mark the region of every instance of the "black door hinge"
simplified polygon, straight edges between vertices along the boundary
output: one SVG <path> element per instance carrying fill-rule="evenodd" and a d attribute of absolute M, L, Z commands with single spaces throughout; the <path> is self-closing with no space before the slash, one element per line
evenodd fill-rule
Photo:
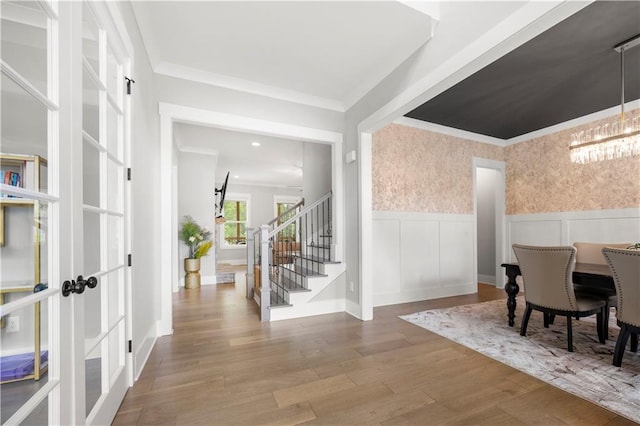
<path fill-rule="evenodd" d="M 130 95 L 131 93 L 131 84 L 136 82 L 132 79 L 125 76 L 124 79 L 125 77 L 127 88 L 127 95 Z"/>
<path fill-rule="evenodd" d="M 129 267 L 132 266 L 132 254 L 128 254 L 128 265 Z"/>
<path fill-rule="evenodd" d="M 131 168 L 127 168 L 127 180 L 130 181 L 131 181 Z"/>
<path fill-rule="evenodd" d="M 129 340 L 128 343 L 128 352 L 131 353 L 132 353 L 132 340 Z"/>

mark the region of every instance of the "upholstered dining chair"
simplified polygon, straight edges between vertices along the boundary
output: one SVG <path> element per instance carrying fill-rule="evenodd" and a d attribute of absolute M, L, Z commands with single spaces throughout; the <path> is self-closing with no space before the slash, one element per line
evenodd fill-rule
<path fill-rule="evenodd" d="M 608 248 L 604 248 L 602 252 L 612 270 L 618 298 L 618 306 L 616 312 L 616 317 L 620 330 L 613 357 L 613 366 L 620 367 L 628 339 L 631 335 L 631 352 L 638 352 L 638 336 L 640 332 L 640 250 L 631 250 Z"/>
<path fill-rule="evenodd" d="M 579 295 L 575 293 L 572 280 L 576 249 L 570 246 L 553 247 L 539 246 L 529 246 L 513 244 L 513 249 L 518 261 L 525 288 L 525 298 L 526 306 L 522 321 L 520 335 L 526 336 L 527 327 L 533 309 L 544 313 L 544 326 L 548 328 L 550 315 L 556 315 L 565 316 L 567 323 L 567 347 L 569 352 L 573 352 L 572 317 L 584 317 L 597 314 L 597 334 L 601 343 L 605 343 L 604 328 L 604 311 L 606 303 L 603 299 L 586 295 Z"/>
<path fill-rule="evenodd" d="M 632 243 L 602 243 L 580 242 L 574 242 L 573 246 L 576 247 L 576 263 L 584 263 L 591 264 L 606 265 L 607 262 L 602 252 L 603 247 L 627 249 Z M 574 284 L 575 293 L 589 295 L 602 298 L 607 302 L 604 321 L 605 327 L 605 338 L 608 338 L 608 325 L 609 321 L 610 307 L 617 307 L 617 299 L 615 291 L 586 284 Z"/>

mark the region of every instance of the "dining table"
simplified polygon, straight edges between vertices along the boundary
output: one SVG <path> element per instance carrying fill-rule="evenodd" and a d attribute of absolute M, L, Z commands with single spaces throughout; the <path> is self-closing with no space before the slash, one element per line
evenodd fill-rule
<path fill-rule="evenodd" d="M 615 293 L 615 286 L 611 270 L 608 265 L 604 264 L 576 263 L 573 272 L 573 283 L 583 286 L 591 287 L 595 290 L 604 290 Z M 520 266 L 515 262 L 508 262 L 500 264 L 505 269 L 508 280 L 504 287 L 508 297 L 507 298 L 508 322 L 509 326 L 514 326 L 515 312 L 517 306 L 516 297 L 520 290 L 516 278 L 521 275 Z"/>

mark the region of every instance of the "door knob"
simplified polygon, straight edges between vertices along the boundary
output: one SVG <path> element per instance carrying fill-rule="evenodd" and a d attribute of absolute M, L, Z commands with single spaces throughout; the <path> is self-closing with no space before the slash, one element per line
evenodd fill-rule
<path fill-rule="evenodd" d="M 76 280 L 66 281 L 63 284 L 62 289 L 62 293 L 64 297 L 68 297 L 72 293 L 81 294 L 85 291 L 85 287 L 94 288 L 97 286 L 98 282 L 95 277 L 90 277 L 85 280 L 82 275 L 79 275 Z"/>
<path fill-rule="evenodd" d="M 74 280 L 68 281 L 69 280 L 63 282 L 62 289 L 61 289 L 63 297 L 67 297 L 72 293 L 82 293 L 84 290 L 84 285 L 82 285 L 82 288 L 79 292 L 79 287 Z"/>

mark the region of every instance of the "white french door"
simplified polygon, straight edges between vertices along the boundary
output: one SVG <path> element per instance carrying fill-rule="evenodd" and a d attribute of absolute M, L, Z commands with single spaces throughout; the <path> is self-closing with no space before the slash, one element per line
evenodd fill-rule
<path fill-rule="evenodd" d="M 125 299 L 127 280 L 125 257 L 127 216 L 125 192 L 127 103 L 125 99 L 124 71 L 130 61 L 111 20 L 108 6 L 102 2 L 51 2 L 39 0 L 0 3 L 2 49 L 0 169 L 9 179 L 0 179 L 0 364 L 3 373 L 0 387 L 1 423 L 15 424 L 104 424 L 111 421 L 127 389 L 127 320 Z"/>

